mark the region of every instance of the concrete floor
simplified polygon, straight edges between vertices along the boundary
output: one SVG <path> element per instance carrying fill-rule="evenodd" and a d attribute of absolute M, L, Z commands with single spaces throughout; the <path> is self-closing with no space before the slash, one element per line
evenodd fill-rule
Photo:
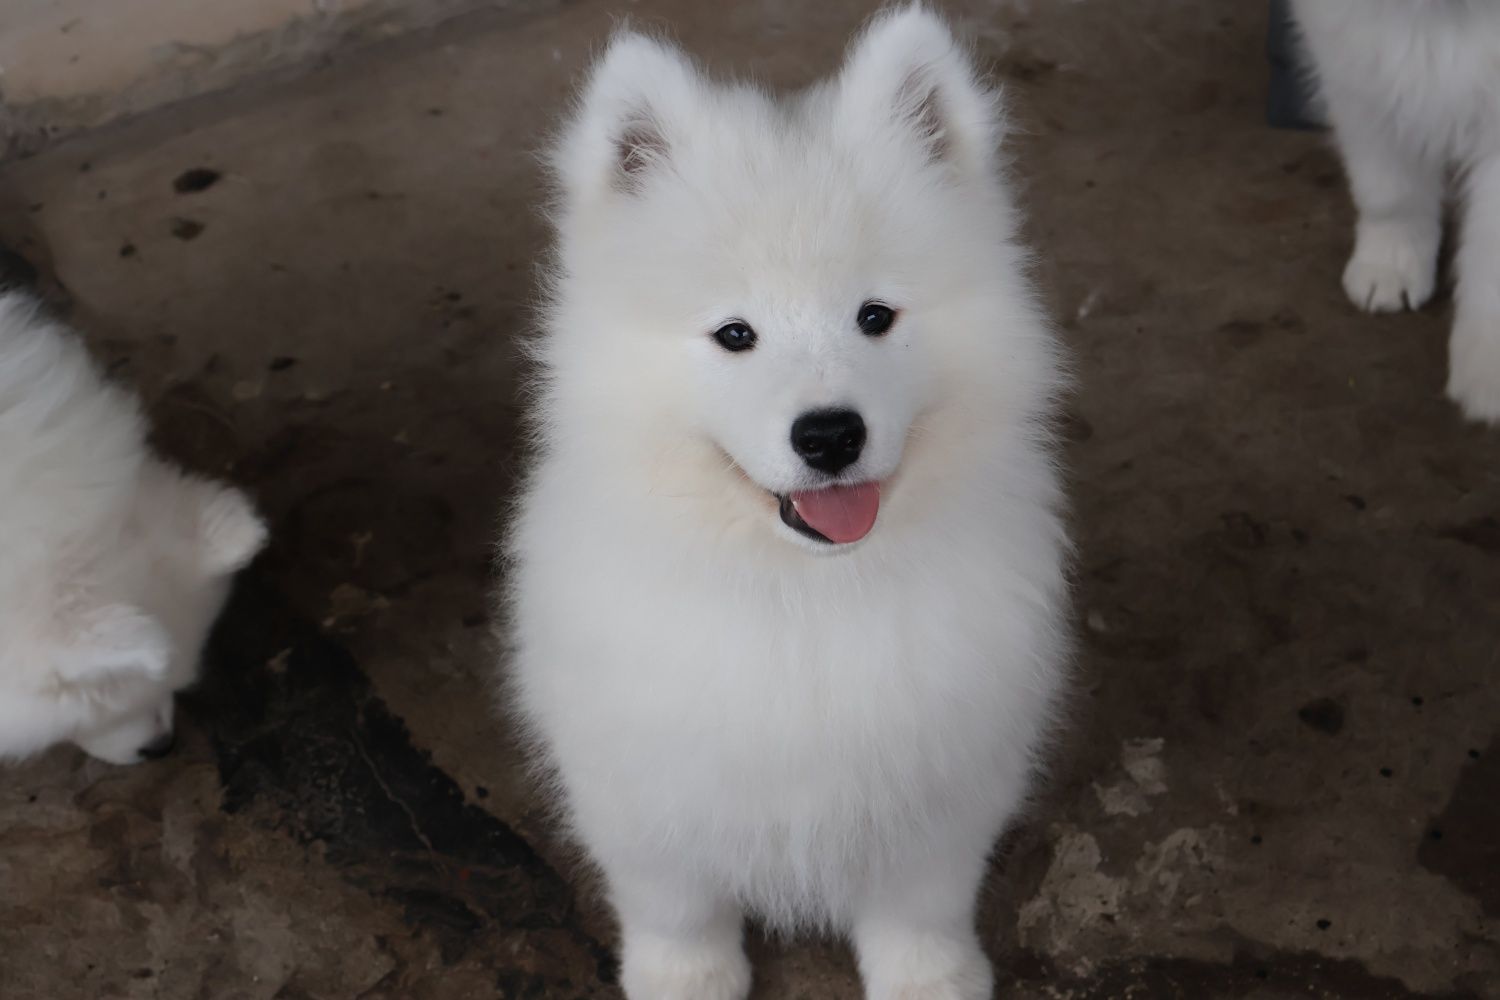
<path fill-rule="evenodd" d="M 211 650 L 209 680 L 186 705 L 182 748 L 169 761 L 116 770 L 64 749 L 0 774 L 0 996 L 10 1000 L 607 997 L 614 992 L 609 917 L 548 825 L 485 694 L 488 553 L 514 465 L 514 334 L 526 325 L 542 231 L 533 151 L 583 63 L 621 11 L 666 23 L 710 61 L 793 86 L 826 71 L 872 3 L 573 0 L 527 16 L 484 15 L 339 61 L 300 80 L 202 102 L 63 146 L 0 171 L 0 240 L 22 245 L 62 280 L 102 356 L 147 397 L 166 450 L 250 486 L 274 522 L 276 544 L 247 577 Z M 1500 998 L 1500 433 L 1464 425 L 1442 397 L 1448 305 L 1380 319 L 1355 313 L 1338 287 L 1351 217 L 1340 171 L 1322 136 L 1264 129 L 1261 5 L 1237 0 L 1140 0 L 1130 3 L 957 0 L 947 5 L 1008 85 L 1042 286 L 1079 361 L 1081 385 L 1071 417 L 1082 687 L 1075 727 L 1037 809 L 1004 842 L 982 920 L 1008 998 Z M 852 1000 L 858 980 L 842 946 L 755 941 L 758 998 Z M 208 189 L 178 194 L 173 180 L 194 167 L 222 174 Z"/>

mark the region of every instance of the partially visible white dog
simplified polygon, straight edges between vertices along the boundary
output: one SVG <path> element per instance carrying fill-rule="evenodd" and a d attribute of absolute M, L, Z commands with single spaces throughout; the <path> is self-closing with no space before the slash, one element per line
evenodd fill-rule
<path fill-rule="evenodd" d="M 1065 653 L 1065 540 L 1050 420 L 1062 385 L 1056 343 L 1034 300 L 997 151 L 1002 109 L 937 16 L 916 7 L 879 17 L 856 42 L 836 77 L 791 101 L 708 79 L 675 48 L 636 34 L 620 34 L 597 66 L 555 152 L 558 243 L 532 413 L 539 451 L 508 539 L 513 698 L 556 785 L 568 823 L 603 873 L 622 927 L 624 991 L 631 1000 L 740 1000 L 751 985 L 740 929 L 747 911 L 780 931 L 823 927 L 851 934 L 869 996 L 878 1000 L 978 1000 L 990 996 L 993 975 L 974 928 L 976 896 L 994 841 L 1022 803 L 1058 697 Z"/>
<path fill-rule="evenodd" d="M 1354 304 L 1371 311 L 1415 310 L 1428 300 L 1435 288 L 1444 196 L 1453 170 L 1466 190 L 1457 268 L 1456 314 L 1450 342 L 1448 393 L 1470 418 L 1500 423 L 1500 5 L 1490 0 L 1295 0 L 1294 8 L 1344 160 L 1359 216 L 1354 251 L 1344 274 L 1344 285 Z"/>
<path fill-rule="evenodd" d="M 105 382 L 72 332 L 43 317 L 32 300 L 18 293 L 0 293 L 0 758 L 19 758 L 68 740 L 105 762 L 130 763 L 167 752 L 173 737 L 173 693 L 193 681 L 204 639 L 226 596 L 230 577 L 260 550 L 267 532 L 242 493 L 181 472 L 150 456 L 138 404 L 128 393 Z"/>

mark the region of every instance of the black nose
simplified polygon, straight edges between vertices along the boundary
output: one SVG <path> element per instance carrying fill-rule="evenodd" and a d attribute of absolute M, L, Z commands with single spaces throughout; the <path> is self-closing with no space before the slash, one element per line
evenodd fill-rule
<path fill-rule="evenodd" d="M 797 418 L 791 427 L 791 445 L 810 467 L 833 475 L 857 461 L 866 440 L 866 427 L 860 415 L 855 411 L 844 409 L 828 409 L 808 412 Z"/>
<path fill-rule="evenodd" d="M 175 731 L 169 731 L 156 738 L 141 748 L 138 752 L 143 759 L 158 759 L 164 757 L 172 751 L 175 745 Z"/>

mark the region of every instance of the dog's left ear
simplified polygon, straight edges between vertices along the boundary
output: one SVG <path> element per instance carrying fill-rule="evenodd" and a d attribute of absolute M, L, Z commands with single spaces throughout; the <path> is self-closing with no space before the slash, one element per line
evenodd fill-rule
<path fill-rule="evenodd" d="M 704 83 L 688 58 L 674 46 L 639 33 L 624 31 L 616 35 L 592 70 L 576 111 L 552 154 L 552 167 L 569 198 L 634 193 L 653 171 L 668 169 L 677 146 L 690 131 L 686 124 L 702 96 Z"/>
<path fill-rule="evenodd" d="M 172 652 L 170 639 L 162 625 L 142 609 L 127 604 L 106 604 L 75 610 L 68 616 L 56 650 L 56 666 L 59 676 L 69 684 L 96 684 L 125 679 L 140 680 L 158 680 L 167 673 Z"/>
<path fill-rule="evenodd" d="M 968 56 L 940 17 L 918 3 L 877 17 L 853 43 L 837 82 L 838 122 L 851 131 L 852 140 L 867 142 L 872 135 L 881 135 L 896 142 L 915 144 L 931 162 L 949 166 L 965 176 L 989 171 L 1002 133 L 1002 109 L 998 94 L 981 82 Z"/>

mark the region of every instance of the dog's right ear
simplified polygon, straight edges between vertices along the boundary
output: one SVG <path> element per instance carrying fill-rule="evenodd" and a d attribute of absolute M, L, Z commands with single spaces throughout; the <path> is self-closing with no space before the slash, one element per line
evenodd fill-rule
<path fill-rule="evenodd" d="M 881 137 L 897 145 L 919 149 L 929 161 L 955 169 L 959 175 L 980 176 L 988 174 L 1003 126 L 1000 98 L 979 77 L 971 59 L 942 18 L 919 2 L 877 15 L 852 45 L 836 84 L 837 122 L 863 150 L 876 151 Z"/>
<path fill-rule="evenodd" d="M 55 655 L 56 669 L 64 681 L 71 684 L 90 684 L 129 679 L 153 680 L 165 677 L 171 661 L 171 641 L 166 631 L 157 620 L 138 607 L 124 604 L 107 604 L 73 613 L 63 624 Z"/>
<path fill-rule="evenodd" d="M 202 480 L 199 487 L 204 493 L 200 517 L 200 539 L 204 569 L 217 574 L 229 574 L 239 571 L 249 564 L 265 545 L 268 538 L 268 530 L 247 497 L 237 489 Z"/>
<path fill-rule="evenodd" d="M 653 171 L 669 169 L 675 143 L 688 131 L 682 127 L 692 112 L 703 85 L 698 73 L 686 56 L 675 47 L 632 31 L 618 33 L 593 69 L 575 113 L 553 153 L 553 169 L 569 198 L 587 198 L 611 193 L 635 193 Z"/>

